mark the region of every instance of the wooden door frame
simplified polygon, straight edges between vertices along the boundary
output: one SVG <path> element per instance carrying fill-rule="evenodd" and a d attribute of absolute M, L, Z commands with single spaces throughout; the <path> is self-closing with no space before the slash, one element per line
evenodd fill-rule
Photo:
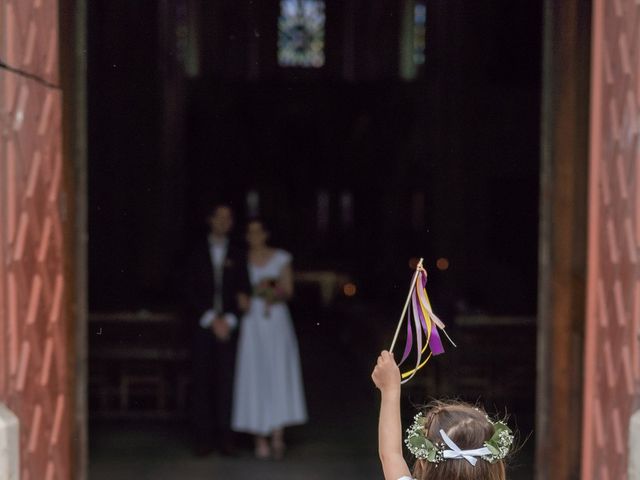
<path fill-rule="evenodd" d="M 536 416 L 536 479 L 579 480 L 581 455 L 584 329 L 586 300 L 589 116 L 591 41 L 591 0 L 545 0 L 544 11 L 543 84 L 540 192 L 539 278 Z"/>
<path fill-rule="evenodd" d="M 87 31 L 86 0 L 59 0 L 59 40 L 60 76 L 63 95 L 63 148 L 65 161 L 66 210 L 68 217 L 66 236 L 65 273 L 69 285 L 68 318 L 70 318 L 68 335 L 69 355 L 67 366 L 71 385 L 73 412 L 70 421 L 72 444 L 70 448 L 72 454 L 70 471 L 74 480 L 86 480 L 88 476 L 88 346 L 87 342 L 88 308 L 88 264 L 87 253 L 88 233 L 87 208 L 88 204 L 87 191 Z"/>

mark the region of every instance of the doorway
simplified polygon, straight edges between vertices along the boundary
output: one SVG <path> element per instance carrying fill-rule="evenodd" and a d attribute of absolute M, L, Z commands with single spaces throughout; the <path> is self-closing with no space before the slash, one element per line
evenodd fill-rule
<path fill-rule="evenodd" d="M 185 425 L 189 402 L 188 348 L 182 343 L 176 273 L 191 242 L 205 233 L 204 214 L 214 200 L 231 202 L 237 215 L 236 239 L 241 242 L 243 220 L 258 212 L 273 224 L 273 241 L 295 254 L 298 294 L 292 305 L 300 342 L 313 423 L 291 433 L 299 454 L 337 462 L 341 451 L 354 453 L 359 476 L 375 472 L 375 400 L 367 379 L 372 358 L 386 344 L 405 294 L 412 257 L 425 256 L 434 304 L 460 343 L 416 383 L 409 400 L 419 402 L 425 396 L 455 395 L 485 402 L 490 410 L 512 410 L 525 437 L 533 428 L 537 275 L 541 2 L 496 2 L 489 6 L 455 2 L 376 2 L 374 9 L 354 0 L 338 7 L 327 2 L 324 9 L 323 64 L 318 66 L 280 64 L 285 2 L 200 2 L 196 1 L 132 2 L 110 0 L 89 5 L 89 157 L 90 397 L 93 426 L 92 449 L 96 479 L 131 467 L 131 446 L 174 450 L 174 471 L 192 468 L 204 474 L 213 464 L 191 464 Z M 340 402 L 360 427 L 340 438 L 330 436 L 342 418 L 331 408 L 323 385 L 351 385 Z M 493 345 L 506 335 L 513 349 L 497 352 Z M 532 454 L 522 459 L 522 478 L 529 478 Z M 238 464 L 222 462 L 214 468 L 233 469 Z M 328 355 L 337 359 L 333 365 L 318 361 Z M 507 377 L 501 371 L 505 364 L 514 365 Z M 117 459 L 104 454 L 116 450 Z"/>

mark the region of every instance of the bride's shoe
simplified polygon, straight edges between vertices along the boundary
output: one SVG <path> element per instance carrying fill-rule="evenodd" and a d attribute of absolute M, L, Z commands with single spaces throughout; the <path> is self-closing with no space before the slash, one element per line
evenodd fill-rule
<path fill-rule="evenodd" d="M 283 441 L 279 440 L 281 441 L 276 441 L 272 442 L 271 449 L 273 454 L 273 458 L 276 460 L 283 460 L 286 449 L 286 445 Z"/>
<path fill-rule="evenodd" d="M 255 449 L 255 457 L 260 460 L 265 460 L 270 458 L 271 456 L 271 450 L 268 443 L 265 440 L 264 442 L 260 442 L 256 444 Z"/>

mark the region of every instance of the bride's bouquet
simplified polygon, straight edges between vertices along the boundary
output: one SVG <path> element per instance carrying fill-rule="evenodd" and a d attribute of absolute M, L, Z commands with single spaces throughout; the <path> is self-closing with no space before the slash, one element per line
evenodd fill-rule
<path fill-rule="evenodd" d="M 266 305 L 265 310 L 265 316 L 268 317 L 270 312 L 271 305 L 284 301 L 286 297 L 285 292 L 280 285 L 277 279 L 273 278 L 267 278 L 258 283 L 254 290 L 254 295 L 264 300 Z"/>

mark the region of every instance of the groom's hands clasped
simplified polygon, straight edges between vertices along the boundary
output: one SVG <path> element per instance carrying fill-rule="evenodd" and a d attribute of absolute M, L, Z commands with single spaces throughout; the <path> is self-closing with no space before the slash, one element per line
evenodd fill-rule
<path fill-rule="evenodd" d="M 216 317 L 211 326 L 214 336 L 220 341 L 225 342 L 229 339 L 230 335 L 231 329 L 226 319 L 222 316 Z"/>

